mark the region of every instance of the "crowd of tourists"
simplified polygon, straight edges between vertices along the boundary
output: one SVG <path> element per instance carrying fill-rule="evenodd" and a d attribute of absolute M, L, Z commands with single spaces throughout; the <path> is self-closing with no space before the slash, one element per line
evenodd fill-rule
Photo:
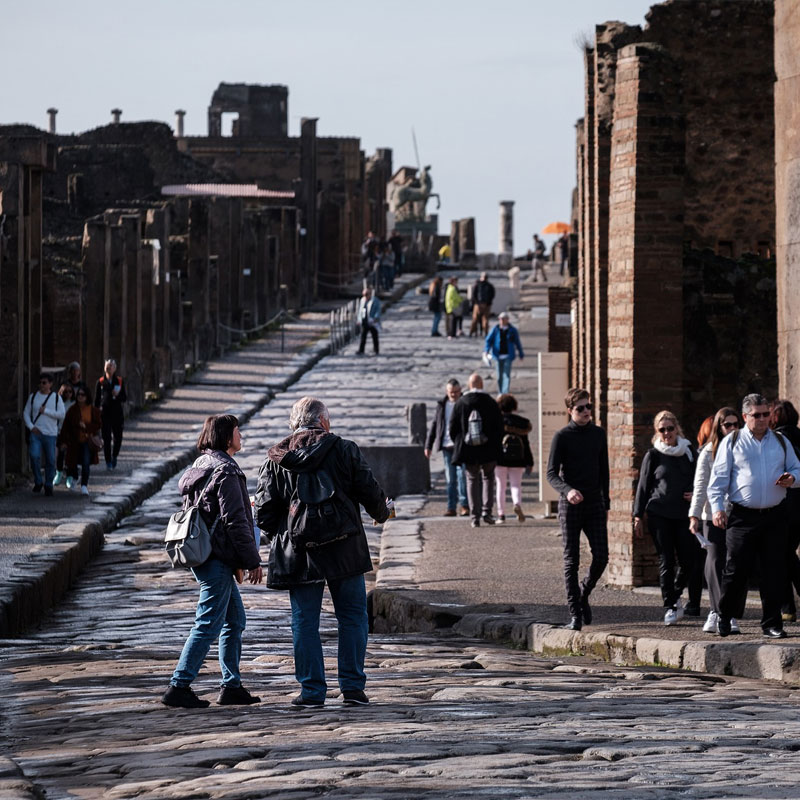
<path fill-rule="evenodd" d="M 63 482 L 68 490 L 76 489 L 80 471 L 80 490 L 83 495 L 89 495 L 88 488 L 92 466 L 99 464 L 99 452 L 103 452 L 107 470 L 115 470 L 122 442 L 124 422 L 124 404 L 127 400 L 124 381 L 117 373 L 117 365 L 114 359 L 106 359 L 103 375 L 97 380 L 93 395 L 82 377 L 81 365 L 74 361 L 68 366 L 66 379 L 54 392 L 54 375 L 45 371 L 39 375 L 38 388 L 27 397 L 23 413 L 23 419 L 27 430 L 29 458 L 34 481 L 33 492 L 51 496 L 55 487 Z"/>

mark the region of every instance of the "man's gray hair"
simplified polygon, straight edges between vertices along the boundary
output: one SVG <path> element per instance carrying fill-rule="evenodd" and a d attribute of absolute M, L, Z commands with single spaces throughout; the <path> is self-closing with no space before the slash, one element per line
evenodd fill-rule
<path fill-rule="evenodd" d="M 457 379 L 453 378 L 452 378 L 448 380 L 446 385 L 450 387 L 460 387 L 460 383 Z"/>
<path fill-rule="evenodd" d="M 295 431 L 301 428 L 322 427 L 322 421 L 329 422 L 329 416 L 328 409 L 322 401 L 312 396 L 304 396 L 293 405 L 290 413 L 289 424 L 290 430 Z"/>
<path fill-rule="evenodd" d="M 758 393 L 751 393 L 744 397 L 742 404 L 742 412 L 748 415 L 754 406 L 768 405 L 768 400 L 762 395 Z"/>
<path fill-rule="evenodd" d="M 75 361 L 72 361 L 68 366 L 68 370 L 76 370 L 74 369 L 80 370 L 81 366 L 79 362 Z"/>

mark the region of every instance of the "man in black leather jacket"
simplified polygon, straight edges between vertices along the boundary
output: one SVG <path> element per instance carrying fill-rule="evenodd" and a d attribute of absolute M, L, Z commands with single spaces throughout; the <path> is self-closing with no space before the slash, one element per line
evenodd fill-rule
<path fill-rule="evenodd" d="M 290 435 L 270 449 L 260 472 L 255 500 L 256 522 L 271 542 L 267 579 L 269 588 L 288 589 L 290 594 L 296 678 L 301 685 L 301 694 L 292 701 L 293 707 L 318 708 L 324 705 L 327 688 L 319 626 L 324 587 L 327 582 L 339 627 L 338 680 L 345 705 L 366 705 L 364 664 L 368 632 L 368 619 L 364 574 L 373 569 L 366 537 L 358 509 L 360 503 L 377 523 L 385 521 L 389 514 L 385 495 L 356 444 L 331 433 L 329 414 L 323 402 L 313 397 L 302 397 L 293 407 L 290 414 Z M 288 530 L 290 504 L 297 502 L 298 475 L 316 471 L 324 464 L 324 471 L 335 480 L 336 487 L 353 506 L 356 534 L 314 549 L 294 546 Z"/>

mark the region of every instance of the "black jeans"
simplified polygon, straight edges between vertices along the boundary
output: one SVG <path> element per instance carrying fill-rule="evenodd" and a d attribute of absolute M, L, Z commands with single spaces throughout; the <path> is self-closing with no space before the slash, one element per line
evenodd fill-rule
<path fill-rule="evenodd" d="M 116 464 L 122 441 L 123 435 L 123 420 L 112 419 L 104 415 L 102 419 L 102 436 L 104 444 L 104 454 L 106 463 Z M 113 438 L 113 448 L 112 445 L 112 436 Z"/>
<path fill-rule="evenodd" d="M 722 578 L 720 605 L 720 615 L 724 618 L 741 616 L 746 595 L 748 578 L 754 563 L 758 562 L 759 576 L 758 582 L 762 606 L 761 628 L 782 628 L 781 607 L 786 573 L 785 564 L 786 540 L 786 501 L 772 508 L 761 511 L 748 508 L 735 504 L 729 516 L 726 532 L 727 559 Z"/>
<path fill-rule="evenodd" d="M 647 523 L 659 557 L 659 575 L 664 608 L 671 608 L 675 606 L 680 595 L 675 578 L 675 564 L 676 558 L 690 586 L 692 586 L 695 574 L 699 570 L 702 576 L 702 550 L 697 539 L 689 530 L 687 517 L 680 519 L 670 519 L 648 513 Z M 700 597 L 690 598 L 690 602 L 700 602 Z"/>
<path fill-rule="evenodd" d="M 721 595 L 721 588 L 722 576 L 727 558 L 726 530 L 715 527 L 711 521 L 704 521 L 703 530 L 705 536 L 711 543 L 706 550 L 704 573 L 708 591 L 710 609 L 719 614 L 719 603 Z M 741 616 L 741 612 L 732 616 L 736 617 Z"/>
<path fill-rule="evenodd" d="M 561 527 L 563 547 L 564 574 L 568 605 L 571 616 L 581 617 L 581 596 L 588 597 L 600 578 L 608 563 L 607 513 L 602 497 L 588 498 L 578 505 L 570 504 L 562 494 L 558 506 L 558 516 Z M 578 575 L 580 560 L 580 537 L 582 530 L 587 537 L 592 555 L 592 560 L 586 575 L 579 585 Z"/>
<path fill-rule="evenodd" d="M 360 344 L 358 352 L 364 354 L 366 342 L 368 332 L 371 333 L 374 351 L 377 355 L 379 352 L 379 336 L 377 327 L 362 324 L 361 329 Z"/>

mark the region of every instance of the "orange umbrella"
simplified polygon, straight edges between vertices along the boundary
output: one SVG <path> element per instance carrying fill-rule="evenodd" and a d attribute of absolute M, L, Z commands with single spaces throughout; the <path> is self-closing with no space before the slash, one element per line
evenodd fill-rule
<path fill-rule="evenodd" d="M 571 232 L 571 227 L 568 223 L 562 222 L 551 222 L 541 230 L 541 234 L 559 234 Z"/>

